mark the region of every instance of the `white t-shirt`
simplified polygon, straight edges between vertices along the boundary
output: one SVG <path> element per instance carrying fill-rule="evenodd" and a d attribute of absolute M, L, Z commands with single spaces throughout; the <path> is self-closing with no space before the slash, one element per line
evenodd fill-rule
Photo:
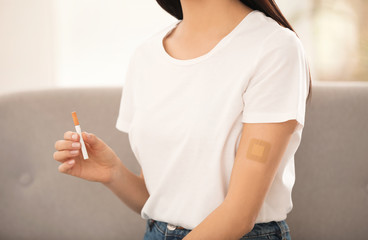
<path fill-rule="evenodd" d="M 118 118 L 116 124 L 117 129 L 129 133 L 129 140 L 133 151 L 143 171 L 147 189 L 150 195 L 141 212 L 141 218 L 146 219 L 151 218 L 187 228 L 192 230 L 223 202 L 227 193 L 232 169 L 242 131 L 243 123 L 259 123 L 282 122 L 295 118 L 299 124 L 291 138 L 276 175 L 259 213 L 255 223 L 284 220 L 293 207 L 291 193 L 295 180 L 294 155 L 300 143 L 305 116 L 306 100 L 309 86 L 308 69 L 305 53 L 301 42 L 294 32 L 283 27 L 260 11 L 254 9 L 227 35 L 208 53 L 192 59 L 182 60 L 171 57 L 163 48 L 162 39 L 182 20 L 179 20 L 150 36 L 137 47 L 131 56 L 123 90 Z"/>

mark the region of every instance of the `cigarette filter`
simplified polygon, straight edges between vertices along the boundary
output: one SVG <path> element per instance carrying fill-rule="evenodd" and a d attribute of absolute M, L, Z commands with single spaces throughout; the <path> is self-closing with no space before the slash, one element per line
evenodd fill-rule
<path fill-rule="evenodd" d="M 76 112 L 74 112 L 76 111 L 72 112 L 72 116 L 74 123 L 76 131 L 79 134 L 80 138 L 81 148 L 83 156 L 83 157 L 85 160 L 88 159 L 87 149 L 86 149 L 84 141 L 83 141 L 81 129 L 77 116 Z"/>

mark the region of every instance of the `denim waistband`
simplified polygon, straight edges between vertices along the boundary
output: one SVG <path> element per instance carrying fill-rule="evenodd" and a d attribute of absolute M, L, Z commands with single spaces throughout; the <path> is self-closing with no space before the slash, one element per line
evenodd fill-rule
<path fill-rule="evenodd" d="M 151 224 L 156 223 L 160 226 L 164 226 L 165 228 L 172 229 L 172 228 L 185 230 L 191 231 L 190 230 L 180 226 L 176 226 L 165 222 L 159 221 L 157 221 L 153 219 L 149 219 L 148 222 L 149 220 Z M 168 228 L 169 225 L 171 228 Z"/>
<path fill-rule="evenodd" d="M 282 221 L 274 221 L 263 223 L 256 223 L 251 231 L 246 234 L 245 237 L 250 237 L 261 236 L 269 234 L 273 234 L 279 232 L 283 234 L 290 231 L 289 227 L 285 220 L 280 220 Z M 175 226 L 169 223 L 161 221 L 154 220 L 152 219 L 148 219 L 147 221 L 149 226 L 152 228 L 154 225 L 162 234 L 179 235 L 177 236 L 183 235 L 183 236 L 187 234 L 191 231 L 191 229 L 181 228 L 183 229 L 177 228 L 181 226 Z"/>
<path fill-rule="evenodd" d="M 283 221 L 275 221 L 278 225 L 281 230 L 282 233 L 290 232 L 289 226 L 288 225 L 285 220 L 281 220 Z"/>
<path fill-rule="evenodd" d="M 183 238 L 185 236 L 192 230 L 184 228 L 180 229 L 178 227 L 166 222 L 154 220 L 152 219 L 148 219 L 147 222 L 151 230 L 153 227 L 155 228 L 164 236 L 175 236 Z M 175 227 L 175 229 L 172 228 Z M 168 227 L 169 224 L 169 229 Z"/>

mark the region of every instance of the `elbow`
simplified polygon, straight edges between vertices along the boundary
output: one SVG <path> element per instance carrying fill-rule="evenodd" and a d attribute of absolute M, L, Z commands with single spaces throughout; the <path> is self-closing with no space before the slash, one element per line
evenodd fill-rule
<path fill-rule="evenodd" d="M 241 235 L 241 237 L 247 234 L 253 230 L 254 226 L 254 224 L 250 223 L 246 224 L 242 224 L 244 225 L 242 231 L 240 235 Z"/>
<path fill-rule="evenodd" d="M 250 224 L 249 224 L 245 231 L 245 235 L 246 234 L 252 231 L 254 227 L 254 225 L 256 224 L 252 223 Z"/>
<path fill-rule="evenodd" d="M 228 222 L 232 222 L 231 227 L 233 229 L 236 227 L 240 231 L 236 234 L 238 234 L 239 238 L 245 235 L 253 230 L 255 223 L 256 217 L 253 217 L 249 214 L 245 214 L 245 211 L 239 211 L 240 208 L 238 206 L 234 206 L 234 204 L 231 204 L 227 201 L 225 201 L 226 208 L 228 213 L 231 218 L 233 220 Z"/>

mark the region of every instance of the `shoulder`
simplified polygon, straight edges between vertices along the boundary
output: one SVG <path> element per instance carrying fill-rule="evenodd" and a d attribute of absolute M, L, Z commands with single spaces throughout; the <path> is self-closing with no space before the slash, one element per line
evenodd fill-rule
<path fill-rule="evenodd" d="M 147 56 L 148 53 L 152 53 L 155 48 L 155 47 L 159 46 L 160 42 L 159 42 L 170 29 L 174 27 L 174 25 L 180 20 L 177 20 L 173 22 L 162 27 L 158 30 L 150 34 L 149 34 L 142 39 L 140 41 L 136 46 L 133 52 L 134 57 L 143 56 Z"/>
<path fill-rule="evenodd" d="M 292 49 L 297 50 L 302 50 L 303 48 L 302 44 L 299 38 L 295 32 L 289 29 L 282 26 L 279 26 L 281 27 L 275 30 L 275 31 L 271 33 L 265 38 L 263 47 L 266 48 L 282 48 L 290 50 Z"/>
<path fill-rule="evenodd" d="M 260 51 L 265 52 L 269 50 L 277 48 L 280 49 L 282 48 L 287 49 L 297 49 L 302 50 L 302 45 L 300 40 L 296 33 L 288 28 L 280 25 L 277 21 L 272 18 L 267 16 L 263 12 L 256 10 L 252 16 L 250 30 L 252 38 L 254 41 L 256 46 L 258 46 Z"/>
<path fill-rule="evenodd" d="M 305 51 L 302 43 L 296 33 L 289 29 L 281 26 L 275 30 L 264 37 L 260 42 L 257 55 L 256 57 L 259 64 L 276 63 L 280 64 L 288 62 L 290 63 L 295 62 L 293 63 L 301 62 L 305 61 Z"/>

